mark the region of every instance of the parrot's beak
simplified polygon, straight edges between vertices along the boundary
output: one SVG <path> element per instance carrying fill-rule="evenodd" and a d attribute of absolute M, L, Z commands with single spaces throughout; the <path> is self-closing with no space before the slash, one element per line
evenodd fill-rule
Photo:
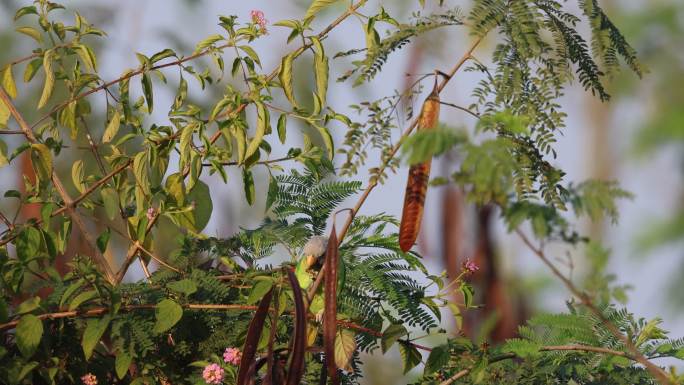
<path fill-rule="evenodd" d="M 315 256 L 311 255 L 308 255 L 304 258 L 306 258 L 306 262 L 305 260 L 306 266 L 306 270 L 307 270 L 311 269 L 314 265 L 316 263 L 317 259 Z"/>

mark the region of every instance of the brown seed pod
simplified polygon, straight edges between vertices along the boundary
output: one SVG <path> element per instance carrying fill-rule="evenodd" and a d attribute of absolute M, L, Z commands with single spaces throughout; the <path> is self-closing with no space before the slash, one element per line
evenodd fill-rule
<path fill-rule="evenodd" d="M 425 198 L 430 173 L 431 163 L 431 159 L 425 162 L 410 166 L 400 227 L 399 240 L 400 248 L 405 252 L 411 249 L 416 240 L 419 232 L 423 214 Z M 436 87 L 425 101 L 422 108 L 417 129 L 419 130 L 432 129 L 436 127 L 439 119 L 440 102 Z"/>

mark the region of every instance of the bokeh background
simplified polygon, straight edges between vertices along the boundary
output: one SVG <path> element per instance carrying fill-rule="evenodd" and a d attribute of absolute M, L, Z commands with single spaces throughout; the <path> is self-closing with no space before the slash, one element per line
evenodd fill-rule
<path fill-rule="evenodd" d="M 664 317 L 664 327 L 676 336 L 684 335 L 684 143 L 684 3 L 680 0 L 603 0 L 603 6 L 639 53 L 650 72 L 641 80 L 627 71 L 614 77 L 609 87 L 614 98 L 606 105 L 574 85 L 560 101 L 570 118 L 556 147 L 559 156 L 552 161 L 568 172 L 566 181 L 580 181 L 590 178 L 618 180 L 622 187 L 634 194 L 634 199 L 619 202 L 621 217 L 617 224 L 580 222 L 577 228 L 602 242 L 611 250 L 607 270 L 615 275 L 615 284 L 630 284 L 627 306 L 636 314 L 645 318 Z M 486 308 L 465 318 L 466 327 L 474 334 L 487 332 L 494 339 L 511 335 L 517 323 L 537 310 L 562 311 L 569 294 L 551 276 L 548 270 L 497 222 L 497 212 L 478 209 L 463 201 L 459 191 L 448 186 L 429 189 L 426 215 L 418 247 L 434 272 L 457 269 L 463 258 L 475 258 L 484 268 L 473 280 L 478 288 L 478 299 Z M 247 21 L 250 10 L 262 10 L 270 23 L 283 19 L 302 17 L 309 3 L 305 0 L 126 0 L 110 1 L 82 0 L 62 2 L 71 10 L 75 9 L 110 35 L 96 47 L 102 77 L 109 80 L 138 65 L 135 52 L 151 55 L 169 46 L 181 54 L 191 54 L 197 41 L 220 31 L 217 15 L 236 15 Z M 463 26 L 431 32 L 392 55 L 378 77 L 369 85 L 352 89 L 348 84 L 331 84 L 328 102 L 342 112 L 348 105 L 385 96 L 404 88 L 417 75 L 451 67 L 467 46 L 470 38 Z M 207 176 L 203 178 L 211 187 L 214 210 L 206 234 L 227 237 L 241 227 L 253 226 L 264 217 L 263 201 L 252 207 L 246 206 L 239 174 L 233 172 L 226 186 L 216 177 Z M 28 5 L 28 1 L 0 0 L 0 65 L 30 53 L 32 40 L 15 32 L 12 17 L 18 7 Z M 362 212 L 400 214 L 406 171 L 404 167 L 371 195 Z M 297 42 L 286 46 L 283 28 L 269 25 L 270 35 L 254 44 L 268 73 L 279 64 L 280 57 L 297 46 Z M 402 383 L 397 351 L 386 357 L 370 357 L 365 367 L 367 384 Z M 363 45 L 365 40 L 360 21 L 350 17 L 326 40 L 328 55 Z M 583 250 L 549 249 L 579 283 L 596 267 Z M 444 93 L 442 99 L 465 107 L 472 102 L 470 91 L 478 79 L 474 73 L 460 72 Z M 474 118 L 457 110 L 443 108 L 441 122 L 473 132 Z M 21 188 L 22 163 L 16 162 L 0 170 L 1 189 Z M 417 1 L 387 0 L 381 2 L 390 14 L 401 21 L 417 10 Z M 169 86 L 155 88 L 156 106 L 171 105 L 178 78 L 169 70 Z M 459 155 L 451 152 L 433 163 L 433 176 L 451 174 Z M 190 90 L 193 99 L 208 106 L 218 98 L 221 87 L 213 87 L 211 91 Z M 39 88 L 20 93 L 20 104 L 30 118 L 38 115 L 26 101 L 34 100 Z M 313 24 L 320 29 L 342 11 L 342 5 L 326 9 Z M 311 86 L 312 76 L 302 64 L 295 77 L 299 91 Z M 332 60 L 331 80 L 342 74 L 350 67 L 347 59 Z M 496 40 L 489 39 L 474 55 L 486 64 Z M 157 247 L 163 249 L 173 235 L 157 234 Z M 154 115 L 155 122 L 167 122 L 164 107 L 158 107 Z M 445 313 L 442 326 L 453 331 L 455 322 Z M 265 175 L 257 176 L 257 191 L 266 191 Z M 469 1 L 446 1 L 448 6 L 460 5 L 467 12 Z M 11 212 L 13 203 L 3 199 L 0 210 Z M 437 1 L 428 1 L 424 13 L 437 8 Z M 380 4 L 372 0 L 364 9 L 376 11 Z M 128 279 L 140 277 L 142 272 L 131 269 Z M 378 157 L 371 154 L 368 165 L 376 165 Z M 345 132 L 338 128 L 334 135 L 340 141 Z M 301 139 L 289 134 L 290 145 Z M 11 149 L 14 138 L 3 138 Z M 64 163 L 64 172 L 68 173 L 70 164 Z M 105 104 L 93 102 L 96 110 Z"/>

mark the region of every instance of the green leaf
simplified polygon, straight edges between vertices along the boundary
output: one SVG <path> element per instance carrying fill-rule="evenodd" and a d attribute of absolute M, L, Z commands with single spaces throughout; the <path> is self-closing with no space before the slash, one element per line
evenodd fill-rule
<path fill-rule="evenodd" d="M 110 188 L 102 188 L 100 191 L 101 198 L 102 198 L 105 211 L 107 216 L 111 221 L 115 218 L 119 210 L 119 199 L 117 193 L 114 189 Z"/>
<path fill-rule="evenodd" d="M 39 230 L 33 227 L 26 227 L 18 236 L 15 244 L 17 255 L 20 261 L 27 262 L 38 254 L 41 247 L 41 235 Z"/>
<path fill-rule="evenodd" d="M 99 250 L 104 254 L 106 250 L 111 236 L 111 232 L 110 228 L 106 228 L 98 238 L 97 237 L 96 243 Z"/>
<path fill-rule="evenodd" d="M 311 40 L 313 44 L 314 52 L 314 65 L 316 84 L 316 94 L 320 100 L 321 108 L 325 106 L 326 102 L 326 97 L 328 85 L 329 69 L 328 59 L 325 55 L 323 46 L 318 38 L 312 37 Z"/>
<path fill-rule="evenodd" d="M 250 141 L 245 154 L 245 158 L 249 158 L 251 156 L 258 150 L 260 145 L 263 140 L 264 135 L 270 131 L 270 117 L 268 111 L 265 107 L 262 102 L 255 102 L 257 110 L 257 125 L 255 135 Z"/>
<path fill-rule="evenodd" d="M 111 314 L 106 314 L 102 319 L 92 318 L 87 320 L 87 325 L 82 338 L 82 347 L 86 360 L 89 360 L 95 347 L 102 337 L 108 326 L 112 318 Z"/>
<path fill-rule="evenodd" d="M 297 108 L 297 104 L 294 95 L 292 76 L 293 76 L 293 66 L 294 54 L 292 53 L 282 58 L 279 74 L 279 79 L 284 92 L 287 98 L 294 108 Z"/>
<path fill-rule="evenodd" d="M 246 45 L 241 45 L 243 46 L 238 46 L 238 48 L 247 54 L 260 68 L 261 66 L 260 60 L 258 55 L 251 47 Z"/>
<path fill-rule="evenodd" d="M 13 77 L 12 70 L 12 66 L 7 64 L 2 71 L 2 86 L 10 97 L 14 99 L 17 97 L 17 91 L 15 82 Z"/>
<path fill-rule="evenodd" d="M 337 367 L 347 371 L 352 371 L 351 364 L 351 360 L 356 349 L 355 335 L 353 331 L 345 329 L 338 329 L 336 335 L 334 347 L 334 359 Z"/>
<path fill-rule="evenodd" d="M 296 266 L 295 271 L 295 275 L 299 284 L 302 289 L 306 289 L 312 284 L 312 279 L 308 272 L 306 271 L 307 267 L 307 257 L 305 257 L 300 259 Z"/>
<path fill-rule="evenodd" d="M 210 220 L 213 210 L 213 205 L 210 193 L 210 190 L 206 183 L 198 180 L 186 196 L 186 201 L 193 205 L 192 215 L 193 217 L 193 221 L 192 228 L 197 232 L 198 232 L 204 229 Z"/>
<path fill-rule="evenodd" d="M 170 299 L 165 299 L 157 304 L 156 311 L 156 322 L 153 331 L 158 334 L 168 330 L 174 326 L 182 317 L 183 311 L 182 307 L 177 303 Z"/>
<path fill-rule="evenodd" d="M 211 45 L 218 41 L 222 40 L 223 38 L 224 37 L 218 34 L 214 34 L 199 42 L 196 46 L 195 52 L 198 52 Z"/>
<path fill-rule="evenodd" d="M 46 77 L 45 82 L 41 96 L 37 107 L 38 109 L 42 108 L 46 104 L 50 97 L 54 88 L 55 75 L 52 69 L 52 60 L 54 55 L 54 51 L 50 50 L 45 52 L 43 59 L 43 66 L 45 73 Z"/>
<path fill-rule="evenodd" d="M 5 103 L 4 101 L 0 100 L 0 128 L 2 128 L 6 127 L 6 125 L 9 119 L 10 115 L 10 111 L 8 107 Z"/>
<path fill-rule="evenodd" d="M 14 16 L 14 21 L 16 21 L 23 16 L 32 14 L 39 15 L 35 6 L 26 6 L 17 10 Z"/>
<path fill-rule="evenodd" d="M 35 315 L 28 314 L 23 316 L 22 316 L 17 325 L 16 330 L 16 343 L 22 355 L 26 358 L 32 357 L 40 343 L 43 332 L 43 328 L 42 321 Z"/>
<path fill-rule="evenodd" d="M 84 177 L 83 162 L 80 158 L 73 163 L 71 173 L 73 183 L 77 190 L 82 194 L 87 188 L 84 182 Z"/>
<path fill-rule="evenodd" d="M 189 279 L 183 279 L 181 280 L 172 282 L 166 285 L 168 288 L 179 293 L 187 295 L 191 295 L 197 291 L 197 284 L 193 281 Z"/>
<path fill-rule="evenodd" d="M 243 170 L 243 182 L 246 199 L 249 205 L 253 205 L 255 198 L 255 191 L 253 175 L 251 171 L 247 170 Z"/>
<path fill-rule="evenodd" d="M 37 296 L 36 296 L 26 300 L 19 305 L 16 310 L 16 314 L 22 314 L 30 312 L 36 309 L 40 306 L 41 299 Z"/>
<path fill-rule="evenodd" d="M 531 358 L 538 357 L 540 354 L 539 350 L 541 346 L 537 343 L 532 341 L 516 338 L 507 340 L 502 349 L 503 352 L 511 352 L 522 358 Z"/>
<path fill-rule="evenodd" d="M 47 146 L 41 143 L 35 143 L 31 145 L 31 162 L 38 178 L 41 182 L 45 182 L 49 181 L 52 176 L 52 154 Z"/>
<path fill-rule="evenodd" d="M 286 140 L 286 135 L 287 115 L 282 113 L 279 117 L 277 125 L 277 130 L 279 139 L 282 144 L 284 144 Z"/>
<path fill-rule="evenodd" d="M 332 161 L 334 154 L 334 144 L 332 136 L 327 127 L 322 126 L 315 123 L 311 124 L 317 129 L 321 136 L 324 142 L 327 152 L 328 158 Z"/>
<path fill-rule="evenodd" d="M 32 79 L 43 64 L 43 60 L 41 58 L 37 58 L 31 61 L 26 65 L 23 77 L 24 82 L 28 82 L 32 80 Z"/>
<path fill-rule="evenodd" d="M 123 379 L 127 373 L 133 359 L 133 356 L 127 352 L 122 350 L 117 353 L 115 361 L 115 370 L 118 378 Z"/>
<path fill-rule="evenodd" d="M 43 40 L 40 31 L 34 28 L 26 26 L 21 26 L 23 27 L 17 27 L 15 30 L 18 32 L 28 36 L 32 38 L 38 42 L 38 43 L 42 43 Z"/>
<path fill-rule="evenodd" d="M 405 374 L 415 367 L 421 363 L 422 357 L 420 353 L 415 346 L 399 341 L 399 348 L 404 368 L 403 373 Z"/>
<path fill-rule="evenodd" d="M 246 301 L 247 304 L 253 304 L 259 302 L 271 289 L 273 285 L 273 281 L 269 279 L 264 279 L 266 280 L 261 280 L 257 281 L 253 287 L 251 292 Z"/>
<path fill-rule="evenodd" d="M 151 191 L 150 190 L 150 186 L 148 164 L 148 152 L 144 151 L 139 153 L 134 157 L 133 166 L 134 173 L 137 185 L 141 189 L 144 194 L 149 195 Z"/>
<path fill-rule="evenodd" d="M 339 1 L 340 0 L 314 0 L 309 7 L 305 15 L 304 19 L 308 19 L 316 14 L 322 9 Z"/>
<path fill-rule="evenodd" d="M 450 350 L 449 345 L 440 345 L 433 348 L 426 362 L 424 372 L 424 376 L 428 376 L 431 374 L 436 372 L 444 367 L 446 367 L 449 362 L 450 358 Z"/>
<path fill-rule="evenodd" d="M 97 297 L 99 293 L 95 290 L 89 290 L 91 291 L 86 291 L 81 293 L 78 295 L 70 302 L 68 310 L 72 311 L 76 309 L 83 303 L 91 300 Z"/>
<path fill-rule="evenodd" d="M 119 111 L 115 110 L 111 118 L 104 131 L 102 139 L 102 143 L 108 143 L 115 137 L 119 130 L 121 121 L 121 115 Z"/>
<path fill-rule="evenodd" d="M 163 59 L 176 56 L 176 53 L 171 49 L 167 48 L 155 54 L 150 58 L 150 62 L 153 64 Z"/>
<path fill-rule="evenodd" d="M 153 108 L 153 88 L 151 79 L 148 72 L 143 73 L 141 80 L 143 92 L 148 108 L 148 112 L 152 114 Z"/>
<path fill-rule="evenodd" d="M 85 64 L 87 69 L 91 71 L 97 71 L 97 62 L 96 57 L 94 53 L 90 47 L 82 44 L 75 44 L 74 48 L 81 61 Z"/>
<path fill-rule="evenodd" d="M 381 346 L 383 353 L 386 353 L 397 340 L 402 337 L 408 334 L 408 332 L 404 326 L 400 324 L 390 324 L 385 330 L 382 335 Z"/>

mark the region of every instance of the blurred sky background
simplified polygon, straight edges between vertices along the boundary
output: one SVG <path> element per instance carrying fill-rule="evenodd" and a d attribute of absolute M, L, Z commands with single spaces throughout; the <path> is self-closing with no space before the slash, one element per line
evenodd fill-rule
<path fill-rule="evenodd" d="M 580 181 L 593 177 L 617 179 L 623 188 L 635 194 L 634 200 L 620 202 L 621 219 L 616 226 L 581 224 L 581 230 L 602 237 L 612 251 L 609 270 L 618 276 L 618 283 L 632 283 L 628 306 L 636 315 L 648 318 L 663 316 L 665 328 L 675 336 L 684 336 L 684 309 L 675 283 L 682 281 L 684 243 L 676 241 L 650 248 L 643 245 L 649 230 L 677 215 L 682 205 L 682 137 L 684 118 L 668 122 L 675 133 L 646 149 L 639 145 L 648 129 L 656 129 L 653 117 L 664 109 L 676 115 L 677 103 L 684 109 L 682 91 L 672 90 L 664 96 L 660 90 L 666 85 L 682 90 L 684 63 L 684 7 L 681 0 L 663 1 L 602 1 L 616 23 L 627 35 L 651 71 L 640 83 L 632 73 L 618 76 L 611 87 L 614 97 L 609 105 L 602 105 L 575 84 L 560 102 L 569 116 L 562 137 L 556 145 L 559 157 L 553 161 L 567 172 L 566 181 Z M 171 0 L 131 0 L 107 1 L 62 1 L 68 8 L 77 9 L 90 21 L 106 31 L 109 37 L 97 51 L 101 77 L 115 79 L 126 69 L 139 66 L 134 52 L 151 55 L 167 47 L 173 48 L 180 54 L 191 54 L 196 43 L 209 35 L 222 32 L 217 25 L 217 15 L 236 15 L 246 21 L 252 9 L 262 10 L 270 23 L 283 19 L 302 17 L 309 1 L 301 0 Z M 331 82 L 328 103 L 341 111 L 350 104 L 391 94 L 404 86 L 412 54 L 421 53 L 417 72 L 426 73 L 438 68 L 446 71 L 463 53 L 470 40 L 464 27 L 454 27 L 432 32 L 391 56 L 387 64 L 370 85 L 356 88 L 332 82 L 350 67 L 348 59 L 332 60 Z M 542 288 L 534 298 L 534 309 L 563 310 L 568 293 L 553 280 L 549 271 L 515 239 L 498 226 L 496 233 L 496 249 L 506 274 Z M 234 171 L 227 186 L 214 176 L 202 178 L 211 185 L 215 209 L 205 233 L 225 237 L 244 226 L 257 224 L 263 215 L 263 201 L 252 208 L 245 207 L 241 179 Z M 428 264 L 434 272 L 444 270 L 437 255 L 441 252 L 440 216 L 442 187 L 429 189 L 422 239 Z M 403 168 L 372 194 L 361 212 L 400 214 L 407 169 Z M 1 0 L 5 7 L 0 8 L 0 32 L 3 36 L 1 62 L 9 62 L 8 50 L 15 57 L 29 55 L 31 40 L 20 35 L 13 36 L 11 48 L 7 36 L 13 29 L 10 11 L 30 2 Z M 297 40 L 287 47 L 283 28 L 269 26 L 271 35 L 254 43 L 266 73 L 278 66 L 281 56 L 300 45 Z M 363 45 L 365 40 L 359 21 L 351 17 L 333 32 L 326 45 L 328 55 Z M 478 78 L 477 74 L 462 71 L 447 87 L 442 100 L 465 106 L 471 103 L 470 93 Z M 169 87 L 155 86 L 155 120 L 167 123 L 166 110 L 174 95 L 178 70 L 168 69 Z M 453 126 L 465 126 L 472 133 L 475 119 L 459 111 L 443 107 L 441 121 Z M 392 0 L 382 2 L 392 16 L 405 20 L 410 12 L 416 10 L 417 1 Z M 0 169 L 0 179 L 5 190 L 19 183 L 16 167 Z M 339 14 L 343 7 L 328 8 L 313 24 L 317 31 Z M 474 54 L 486 64 L 495 41 L 490 39 Z M 441 159 L 433 165 L 433 176 L 453 170 Z M 301 65 L 294 78 L 313 76 Z M 267 188 L 262 177 L 257 186 L 257 196 Z M 339 144 L 344 133 L 340 126 L 333 132 Z M 376 10 L 379 2 L 370 0 L 367 10 Z M 207 94 L 203 97 L 209 104 L 219 96 Z M 549 253 L 561 256 L 566 251 L 551 248 Z M 377 156 L 370 155 L 369 166 L 377 164 Z M 200 90 L 196 87 L 189 92 L 197 98 Z M 288 139 L 294 145 L 299 139 L 290 134 Z M 582 257 L 575 260 L 580 275 Z M 428 10 L 438 2 L 428 0 Z M 469 2 L 461 1 L 465 11 Z M 398 366 L 386 369 L 398 371 Z"/>

